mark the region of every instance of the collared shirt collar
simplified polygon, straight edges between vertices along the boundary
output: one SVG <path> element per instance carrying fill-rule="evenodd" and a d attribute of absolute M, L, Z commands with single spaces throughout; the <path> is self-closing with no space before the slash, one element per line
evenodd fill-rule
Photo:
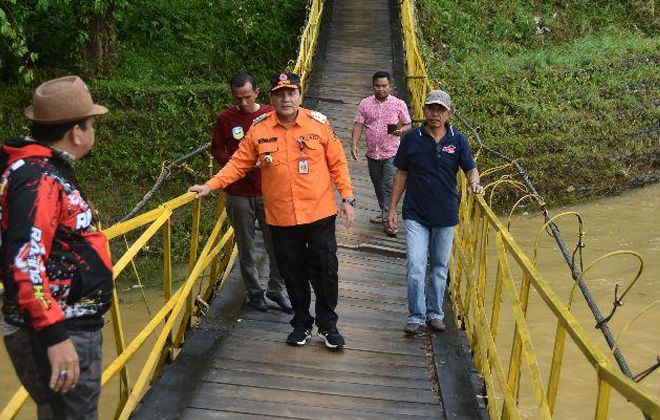
<path fill-rule="evenodd" d="M 301 121 L 302 123 L 303 113 L 303 109 L 300 107 L 298 107 L 297 115 L 295 120 L 293 124 L 294 125 L 302 126 Z M 276 111 L 273 111 L 273 116 L 272 127 L 276 127 L 278 125 L 285 127 L 280 121 L 277 115 Z"/>
<path fill-rule="evenodd" d="M 38 141 L 29 136 L 26 136 L 21 139 L 27 142 L 31 142 L 50 149 L 65 162 L 71 166 L 75 166 L 76 157 L 72 154 L 68 152 L 61 149 L 56 148 L 44 143 Z"/>
<path fill-rule="evenodd" d="M 52 147 L 53 151 L 60 155 L 63 160 L 73 167 L 74 165 L 75 167 L 76 158 L 74 155 L 66 151 Z"/>
<path fill-rule="evenodd" d="M 447 137 L 449 135 L 450 137 L 454 137 L 455 133 L 452 125 L 448 122 L 445 123 L 446 132 L 443 138 Z M 432 137 L 427 133 L 426 129 L 427 123 L 423 122 L 418 129 L 418 134 L 420 137 L 423 136 L 427 136 Z"/>
<path fill-rule="evenodd" d="M 377 99 L 375 95 L 376 94 L 372 95 L 373 100 L 378 103 L 382 104 L 387 102 L 391 99 L 392 95 L 390 94 L 383 100 L 382 101 Z"/>

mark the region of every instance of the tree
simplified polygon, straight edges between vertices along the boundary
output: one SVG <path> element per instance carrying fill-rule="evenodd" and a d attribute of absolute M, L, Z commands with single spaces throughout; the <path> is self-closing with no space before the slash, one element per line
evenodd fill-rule
<path fill-rule="evenodd" d="M 16 80 L 28 83 L 33 80 L 36 66 L 78 69 L 96 72 L 102 69 L 117 52 L 117 25 L 128 5 L 128 0 L 0 0 L 0 71 L 4 75 L 3 80 Z"/>
<path fill-rule="evenodd" d="M 34 78 L 34 64 L 38 56 L 36 53 L 29 51 L 27 44 L 26 37 L 21 23 L 12 18 L 11 12 L 12 8 L 17 6 L 15 0 L 7 0 L 0 3 L 0 70 L 3 74 L 3 79 L 7 79 L 13 76 L 26 83 L 31 82 Z"/>

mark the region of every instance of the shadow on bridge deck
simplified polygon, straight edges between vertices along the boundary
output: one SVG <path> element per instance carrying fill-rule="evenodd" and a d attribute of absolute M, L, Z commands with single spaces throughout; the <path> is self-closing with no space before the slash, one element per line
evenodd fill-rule
<path fill-rule="evenodd" d="M 399 418 L 404 417 L 443 418 L 479 418 L 474 393 L 468 382 L 468 364 L 455 326 L 450 325 L 449 332 L 435 338 L 438 358 L 433 359 L 429 336 L 409 338 L 402 331 L 407 315 L 405 280 L 405 238 L 402 233 L 395 240 L 385 236 L 381 227 L 369 224 L 369 218 L 379 213 L 365 161 L 355 162 L 350 159 L 350 141 L 354 115 L 360 100 L 371 94 L 371 75 L 379 69 L 394 73 L 400 97 L 405 99 L 404 76 L 395 0 L 326 0 L 322 31 L 305 105 L 329 116 L 346 152 L 358 201 L 355 226 L 349 231 L 338 225 L 340 274 L 339 329 L 346 336 L 347 346 L 343 352 L 329 352 L 315 336 L 306 347 L 289 347 L 283 342 L 290 329 L 289 316 L 273 308 L 264 314 L 241 306 L 245 294 L 236 268 L 209 314 L 188 339 L 181 354 L 172 366 L 166 368 L 135 414 L 134 418 L 255 418 L 271 416 L 298 418 Z M 434 378 L 436 366 L 440 366 L 440 382 L 444 388 L 446 413 Z"/>

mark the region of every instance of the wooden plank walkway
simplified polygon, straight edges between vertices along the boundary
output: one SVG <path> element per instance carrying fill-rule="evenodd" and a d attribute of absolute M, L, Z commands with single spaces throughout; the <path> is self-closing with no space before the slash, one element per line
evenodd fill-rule
<path fill-rule="evenodd" d="M 327 114 L 344 145 L 358 202 L 355 225 L 349 230 L 337 225 L 340 291 L 338 327 L 347 340 L 344 351 L 329 351 L 316 335 L 303 347 L 290 347 L 283 342 L 290 331 L 290 316 L 274 308 L 265 313 L 243 307 L 235 319 L 244 291 L 236 268 L 206 318 L 190 337 L 175 363 L 166 369 L 144 400 L 134 418 L 234 419 L 275 417 L 296 418 L 445 418 L 443 407 L 434 389 L 432 352 L 419 337 L 409 338 L 402 331 L 407 315 L 405 279 L 405 237 L 388 238 L 379 226 L 369 224 L 369 218 L 380 213 L 364 159 L 357 163 L 350 158 L 350 141 L 354 115 L 360 100 L 371 94 L 371 75 L 378 70 L 403 71 L 396 66 L 392 29 L 399 23 L 391 20 L 390 9 L 396 0 L 326 0 L 326 10 L 313 73 L 306 94 L 305 106 Z M 366 146 L 362 140 L 361 149 L 363 155 Z"/>
<path fill-rule="evenodd" d="M 360 100 L 371 94 L 371 75 L 378 70 L 393 71 L 392 60 L 390 5 L 388 0 L 335 1 L 328 4 L 332 9 L 332 27 L 328 38 L 324 40 L 326 53 L 321 74 L 314 74 L 305 104 L 329 116 L 347 154 L 358 200 L 356 224 L 348 231 L 338 225 L 340 273 L 339 326 L 348 343 L 343 352 L 328 351 L 316 335 L 306 346 L 298 348 L 285 345 L 284 339 L 291 330 L 288 315 L 276 310 L 263 313 L 244 308 L 239 315 L 241 321 L 216 355 L 183 414 L 183 418 L 255 418 L 272 416 L 296 418 L 396 418 L 407 417 L 440 418 L 443 409 L 434 393 L 425 346 L 420 339 L 405 337 L 402 329 L 407 315 L 404 259 L 364 252 L 360 248 L 373 246 L 401 253 L 405 252 L 405 238 L 401 236 L 393 240 L 385 236 L 380 226 L 371 225 L 367 220 L 379 212 L 365 161 L 355 162 L 350 159 L 350 141 L 354 115 Z"/>

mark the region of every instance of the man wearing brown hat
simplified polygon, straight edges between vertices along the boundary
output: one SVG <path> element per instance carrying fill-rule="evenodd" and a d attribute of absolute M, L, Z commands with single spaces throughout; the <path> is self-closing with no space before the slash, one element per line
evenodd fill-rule
<path fill-rule="evenodd" d="M 37 404 L 39 419 L 96 418 L 100 388 L 103 315 L 110 306 L 112 294 L 112 265 L 105 236 L 97 230 L 95 214 L 91 203 L 78 184 L 74 172 L 74 163 L 89 152 L 95 141 L 95 117 L 107 112 L 107 108 L 95 104 L 83 81 L 78 76 L 68 76 L 43 83 L 34 92 L 32 105 L 25 110 L 25 115 L 32 120 L 31 136 L 7 140 L 0 151 L 0 278 L 5 289 L 2 326 L 7 350 L 20 380 Z"/>
<path fill-rule="evenodd" d="M 342 146 L 325 115 L 301 107 L 300 78 L 294 73 L 281 73 L 272 77 L 270 96 L 274 111 L 257 118 L 226 166 L 205 184 L 190 187 L 199 196 L 204 196 L 214 189 L 223 189 L 242 177 L 256 165 L 260 164 L 267 223 L 271 230 L 277 264 L 284 279 L 294 312 L 291 324 L 294 329 L 287 337 L 287 344 L 304 345 L 311 336 L 312 326 L 316 323 L 319 335 L 330 350 L 344 347 L 344 339 L 337 329 L 338 267 L 335 222 L 338 211 L 332 184 L 340 192 L 342 203 L 339 212 L 347 229 L 351 225 L 354 215 L 353 207 L 355 202 L 346 159 Z M 316 295 L 315 318 L 309 312 L 311 300 L 310 282 Z"/>

